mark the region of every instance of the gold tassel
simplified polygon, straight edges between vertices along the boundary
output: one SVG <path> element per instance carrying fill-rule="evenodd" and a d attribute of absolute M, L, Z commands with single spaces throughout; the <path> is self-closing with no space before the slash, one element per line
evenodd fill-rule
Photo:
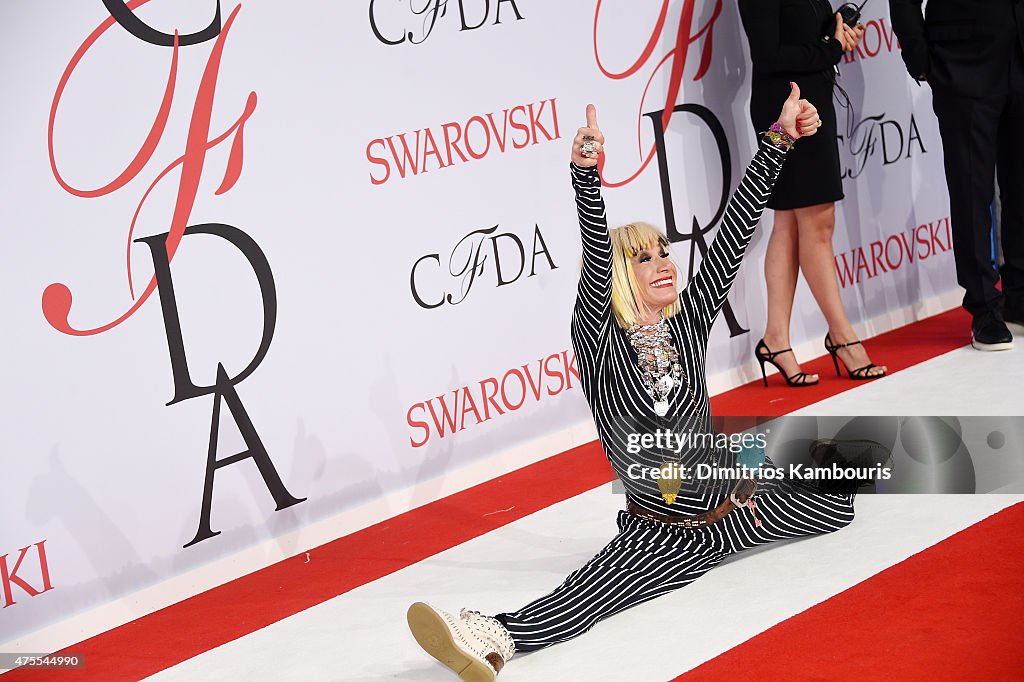
<path fill-rule="evenodd" d="M 660 468 L 660 475 L 658 481 L 658 486 L 667 505 L 672 505 L 678 494 L 682 484 L 682 480 L 679 474 L 679 466 L 671 462 L 664 462 Z"/>

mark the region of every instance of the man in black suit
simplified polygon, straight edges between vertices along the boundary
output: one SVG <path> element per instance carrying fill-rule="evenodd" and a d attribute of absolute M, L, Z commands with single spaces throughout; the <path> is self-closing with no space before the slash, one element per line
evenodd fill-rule
<path fill-rule="evenodd" d="M 953 245 L 958 282 L 966 291 L 962 306 L 973 315 L 972 345 L 980 350 L 1005 350 L 1013 347 L 1013 337 L 1003 320 L 1024 324 L 1024 0 L 928 0 L 922 17 L 922 0 L 889 0 L 893 27 L 902 47 L 902 56 L 912 78 L 930 84 L 944 150 L 946 176 L 950 199 Z M 991 213 L 997 166 L 1002 200 L 1001 224 L 1004 265 L 998 274 L 992 266 Z M 1002 275 L 1002 291 L 995 288 Z"/>

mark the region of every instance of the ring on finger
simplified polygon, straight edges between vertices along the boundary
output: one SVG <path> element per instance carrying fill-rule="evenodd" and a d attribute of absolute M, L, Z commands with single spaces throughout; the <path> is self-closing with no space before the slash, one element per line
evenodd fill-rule
<path fill-rule="evenodd" d="M 585 140 L 580 146 L 580 152 L 585 156 L 589 156 L 597 153 L 598 149 L 597 144 L 592 137 L 587 136 L 583 139 Z"/>

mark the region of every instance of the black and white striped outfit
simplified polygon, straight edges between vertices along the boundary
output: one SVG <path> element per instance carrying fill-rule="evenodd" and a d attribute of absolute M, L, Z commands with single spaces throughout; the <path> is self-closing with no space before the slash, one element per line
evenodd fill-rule
<path fill-rule="evenodd" d="M 735 278 L 743 256 L 785 157 L 784 152 L 763 141 L 727 208 L 722 224 L 696 276 L 680 295 L 681 312 L 667 321 L 686 377 L 671 390 L 669 412 L 661 418 L 654 413 L 653 400 L 642 384 L 635 350 L 611 313 L 612 248 L 597 169 L 571 166 L 583 243 L 583 265 L 572 323 L 572 339 L 584 391 L 593 413 L 601 443 L 630 500 L 649 512 L 685 516 L 697 515 L 721 504 L 732 486 L 685 483 L 673 505 L 667 506 L 653 478 L 630 476 L 630 465 L 656 469 L 669 460 L 688 466 L 715 461 L 721 453 L 708 450 L 685 450 L 678 454 L 654 449 L 631 454 L 627 449 L 627 435 L 669 428 L 677 432 L 712 432 L 710 405 L 705 379 L 705 358 L 710 329 Z M 557 589 L 515 612 L 497 615 L 512 635 L 518 652 L 529 652 L 578 636 L 607 616 L 686 585 L 720 563 L 729 554 L 772 541 L 834 531 L 850 523 L 854 515 L 851 495 L 810 495 L 789 493 L 763 485 L 756 498 L 758 526 L 750 509 L 735 510 L 713 525 L 692 530 L 643 519 L 623 510 L 618 513 L 618 535 L 588 563 L 570 575 Z"/>

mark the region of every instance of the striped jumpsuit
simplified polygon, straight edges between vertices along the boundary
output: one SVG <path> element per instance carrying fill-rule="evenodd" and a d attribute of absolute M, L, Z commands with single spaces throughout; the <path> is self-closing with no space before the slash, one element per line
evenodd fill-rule
<path fill-rule="evenodd" d="M 717 459 L 723 453 L 709 449 L 669 450 L 629 448 L 629 435 L 669 428 L 677 432 L 712 432 L 709 398 L 705 381 L 705 359 L 709 332 L 735 278 L 743 256 L 785 157 L 785 153 L 763 141 L 727 207 L 723 222 L 697 274 L 680 295 L 681 312 L 667 320 L 685 377 L 671 389 L 669 411 L 663 418 L 655 414 L 652 399 L 642 384 L 635 350 L 611 313 L 612 248 L 597 169 L 571 166 L 583 243 L 583 264 L 571 333 L 583 389 L 592 411 L 602 447 L 625 488 L 628 499 L 645 510 L 665 515 L 692 516 L 714 508 L 725 500 L 733 484 L 686 481 L 671 507 L 666 504 L 654 478 L 636 475 L 637 470 L 657 468 L 667 461 L 691 467 L 698 463 L 729 464 Z M 749 508 L 737 509 L 715 524 L 691 530 L 644 519 L 623 510 L 617 514 L 618 534 L 590 561 L 567 577 L 557 589 L 514 612 L 496 615 L 509 631 L 519 652 L 534 651 L 585 633 L 598 621 L 627 608 L 685 586 L 719 564 L 727 555 L 769 542 L 835 531 L 849 524 L 854 516 L 852 495 L 796 494 L 782 484 L 762 482 L 756 497 L 756 518 Z"/>

